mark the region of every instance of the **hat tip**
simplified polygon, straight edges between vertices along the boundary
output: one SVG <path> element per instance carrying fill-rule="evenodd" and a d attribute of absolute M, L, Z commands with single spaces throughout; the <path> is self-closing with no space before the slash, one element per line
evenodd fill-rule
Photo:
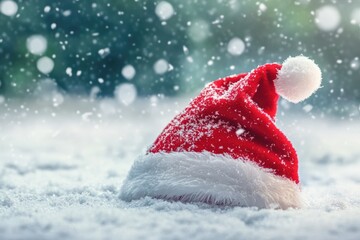
<path fill-rule="evenodd" d="M 282 67 L 278 72 L 277 77 L 274 82 L 276 91 L 279 95 L 291 102 L 296 103 L 303 101 L 309 97 L 320 87 L 321 83 L 322 76 L 321 71 L 318 65 L 312 60 L 304 56 L 300 55 L 295 57 L 289 57 L 283 62 Z"/>

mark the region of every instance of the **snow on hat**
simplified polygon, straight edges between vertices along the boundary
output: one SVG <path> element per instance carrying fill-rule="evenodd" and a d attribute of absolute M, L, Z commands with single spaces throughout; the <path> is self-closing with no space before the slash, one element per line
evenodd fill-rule
<path fill-rule="evenodd" d="M 273 207 L 278 208 L 301 207 L 301 202 L 298 171 L 298 160 L 296 152 L 288 138 L 275 126 L 275 117 L 279 95 L 292 102 L 296 103 L 305 99 L 318 89 L 321 83 L 321 72 L 318 66 L 309 58 L 302 56 L 288 58 L 282 65 L 276 63 L 260 66 L 251 72 L 219 79 L 207 85 L 195 99 L 178 115 L 168 124 L 144 156 L 140 156 L 134 163 L 121 189 L 121 199 L 129 201 L 147 196 L 169 200 L 177 200 L 185 202 L 203 202 L 211 204 L 215 204 L 265 208 Z"/>

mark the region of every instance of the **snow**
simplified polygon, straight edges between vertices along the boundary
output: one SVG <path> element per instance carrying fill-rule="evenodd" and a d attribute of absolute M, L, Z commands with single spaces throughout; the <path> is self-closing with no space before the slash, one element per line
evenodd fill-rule
<path fill-rule="evenodd" d="M 236 38 L 231 39 L 228 44 L 227 49 L 227 51 L 232 55 L 236 55 L 234 56 L 240 55 L 244 52 L 245 48 L 245 45 L 243 41 L 239 38 L 235 37 Z"/>
<path fill-rule="evenodd" d="M 46 51 L 47 47 L 47 41 L 45 37 L 41 35 L 33 35 L 28 38 L 27 37 L 26 46 L 29 52 L 35 55 L 41 55 Z"/>
<path fill-rule="evenodd" d="M 63 16 L 67 17 L 71 15 L 71 11 L 70 10 L 67 10 L 63 11 L 62 15 L 63 13 Z"/>
<path fill-rule="evenodd" d="M 46 13 L 50 12 L 51 8 L 50 6 L 45 6 L 44 9 L 45 14 Z"/>
<path fill-rule="evenodd" d="M 188 26 L 189 26 L 188 30 L 188 34 L 191 39 L 195 42 L 201 42 L 208 38 L 210 35 L 210 28 L 209 23 L 201 19 L 199 19 L 192 22 L 188 22 Z"/>
<path fill-rule="evenodd" d="M 155 12 L 158 17 L 162 20 L 167 20 L 171 18 L 174 14 L 174 10 L 173 7 L 170 3 L 165 1 L 162 1 L 158 3 L 155 9 Z"/>
<path fill-rule="evenodd" d="M 325 5 L 316 10 L 315 15 L 315 22 L 319 29 L 323 31 L 332 31 L 336 29 L 339 25 L 341 20 L 341 16 L 337 8 L 331 5 Z"/>
<path fill-rule="evenodd" d="M 52 99 L 53 105 L 54 107 L 58 107 L 60 105 L 64 102 L 64 97 L 61 93 L 57 91 L 53 91 L 52 94 Z"/>
<path fill-rule="evenodd" d="M 360 178 L 358 172 L 360 165 L 358 142 L 360 131 L 360 122 L 345 121 L 317 118 L 315 108 L 308 114 L 296 111 L 299 115 L 288 110 L 278 110 L 287 112 L 285 116 L 278 117 L 278 124 L 292 141 L 299 154 L 302 192 L 307 204 L 303 209 L 283 210 L 209 206 L 204 204 L 185 204 L 146 198 L 128 203 L 120 200 L 118 196 L 121 185 L 134 159 L 146 149 L 176 112 L 182 109 L 188 100 L 178 99 L 157 102 L 156 106 L 151 106 L 149 101 L 140 99 L 132 104 L 132 108 L 125 108 L 110 99 L 106 99 L 89 103 L 66 98 L 63 104 L 56 109 L 42 108 L 29 102 L 10 105 L 0 105 L 1 114 L 0 119 L 0 239 L 113 239 L 121 237 L 125 239 L 303 239 L 358 239 L 360 235 Z M 104 109 L 113 109 L 108 114 L 92 111 L 105 103 L 109 105 Z M 84 120 L 83 115 L 89 112 L 94 112 Z M 159 112 L 165 112 L 163 116 L 159 117 Z"/>
<path fill-rule="evenodd" d="M 126 106 L 129 105 L 135 101 L 137 95 L 137 91 L 135 86 L 133 84 L 129 83 L 124 83 L 119 85 L 118 85 L 115 90 L 115 96 L 118 101 Z"/>
<path fill-rule="evenodd" d="M 72 75 L 72 68 L 71 67 L 67 67 L 65 71 L 66 74 L 71 77 Z"/>
<path fill-rule="evenodd" d="M 53 70 L 54 66 L 54 62 L 51 58 L 44 56 L 45 57 L 41 57 L 37 62 L 37 69 L 41 72 L 45 74 L 48 74 Z"/>
<path fill-rule="evenodd" d="M 18 9 L 18 4 L 13 1 L 9 0 L 5 0 L 1 2 L 0 3 L 0 12 L 5 15 L 8 16 L 13 16 L 17 13 Z"/>
<path fill-rule="evenodd" d="M 103 58 L 104 58 L 110 54 L 110 48 L 102 48 L 104 49 L 100 49 L 98 52 L 99 55 Z"/>
<path fill-rule="evenodd" d="M 169 63 L 164 59 L 160 59 L 156 61 L 153 67 L 156 74 L 162 75 L 162 74 L 166 73 L 169 69 Z"/>
<path fill-rule="evenodd" d="M 359 59 L 360 58 L 356 57 L 351 61 L 350 65 L 351 69 L 355 70 L 359 69 L 360 63 L 359 64 Z"/>
<path fill-rule="evenodd" d="M 360 8 L 357 8 L 353 10 L 351 14 L 351 23 L 354 24 L 360 24 Z"/>
<path fill-rule="evenodd" d="M 267 6 L 263 3 L 260 3 L 259 5 L 259 9 L 261 12 L 265 12 L 267 10 Z"/>
<path fill-rule="evenodd" d="M 133 79 L 136 73 L 136 72 L 135 68 L 131 65 L 128 65 L 124 66 L 121 72 L 124 78 L 127 78 L 125 79 L 129 80 Z"/>
<path fill-rule="evenodd" d="M 313 108 L 313 106 L 309 104 L 306 104 L 303 108 L 304 111 L 306 112 L 310 112 Z"/>
<path fill-rule="evenodd" d="M 245 130 L 241 128 L 240 128 L 236 131 L 236 135 L 240 136 L 241 135 L 245 132 Z"/>
<path fill-rule="evenodd" d="M 189 49 L 185 46 L 183 46 L 183 51 L 185 55 L 188 55 L 189 53 Z"/>

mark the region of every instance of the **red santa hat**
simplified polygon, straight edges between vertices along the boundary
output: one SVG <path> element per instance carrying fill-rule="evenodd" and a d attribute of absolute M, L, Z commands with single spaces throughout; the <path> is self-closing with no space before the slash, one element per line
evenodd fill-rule
<path fill-rule="evenodd" d="M 298 160 L 296 152 L 288 138 L 275 126 L 275 117 L 279 95 L 292 102 L 297 103 L 307 98 L 321 86 L 321 72 L 318 66 L 309 58 L 302 56 L 288 58 L 282 65 L 276 63 L 260 66 L 251 72 L 219 79 L 207 85 L 195 99 L 178 115 L 168 124 L 144 156 L 140 156 L 133 165 L 121 189 L 121 198 L 128 201 L 148 196 L 157 198 L 187 202 L 204 202 L 212 204 L 220 204 L 266 208 L 273 207 L 278 208 L 301 207 L 301 202 L 298 172 Z"/>

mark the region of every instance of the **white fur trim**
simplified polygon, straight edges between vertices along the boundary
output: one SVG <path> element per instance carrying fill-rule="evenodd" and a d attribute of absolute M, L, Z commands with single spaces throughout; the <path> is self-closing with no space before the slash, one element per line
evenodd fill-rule
<path fill-rule="evenodd" d="M 278 73 L 277 78 L 274 82 L 277 93 L 284 98 L 292 102 L 297 103 L 304 100 L 310 96 L 320 87 L 321 81 L 321 71 L 317 64 L 314 63 L 314 61 L 304 56 L 299 56 L 295 57 L 290 57 L 285 60 L 280 71 Z"/>
<path fill-rule="evenodd" d="M 193 152 L 175 152 L 171 153 L 158 153 L 141 156 L 136 160 L 129 173 L 122 187 L 120 196 L 122 200 L 129 201 L 139 199 L 147 196 L 169 200 L 179 200 L 185 202 L 203 202 L 213 204 L 265 208 L 278 208 L 285 209 L 291 207 L 299 208 L 302 204 L 299 187 L 295 182 L 276 175 L 269 171 L 249 161 L 239 159 L 235 160 L 229 156 L 212 154 L 208 152 L 197 153 Z"/>

